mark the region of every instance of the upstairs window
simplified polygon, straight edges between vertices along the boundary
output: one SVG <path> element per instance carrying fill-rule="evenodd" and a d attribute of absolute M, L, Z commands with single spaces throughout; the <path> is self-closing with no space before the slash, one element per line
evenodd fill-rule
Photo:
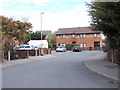
<path fill-rule="evenodd" d="M 66 35 L 63 35 L 63 38 L 66 38 Z"/>
<path fill-rule="evenodd" d="M 83 36 L 83 34 L 80 34 L 81 39 Z"/>
<path fill-rule="evenodd" d="M 73 39 L 75 36 L 75 34 L 72 34 Z"/>
<path fill-rule="evenodd" d="M 88 36 L 85 34 L 83 34 L 83 38 L 86 38 Z"/>
<path fill-rule="evenodd" d="M 86 38 L 88 36 L 85 34 L 80 34 L 81 39 L 82 38 Z"/>
<path fill-rule="evenodd" d="M 60 38 L 65 38 L 67 36 L 65 35 L 60 35 Z"/>
<path fill-rule="evenodd" d="M 93 37 L 97 37 L 97 34 L 93 34 Z"/>
<path fill-rule="evenodd" d="M 63 38 L 61 34 L 60 37 L 61 38 Z"/>

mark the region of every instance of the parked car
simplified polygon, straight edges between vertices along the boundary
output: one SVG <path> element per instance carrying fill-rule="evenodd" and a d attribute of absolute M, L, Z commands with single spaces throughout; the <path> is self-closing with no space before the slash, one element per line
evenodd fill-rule
<path fill-rule="evenodd" d="M 16 50 L 31 50 L 33 48 L 29 45 L 19 45 L 21 46 L 17 46 L 12 49 Z"/>
<path fill-rule="evenodd" d="M 58 48 L 56 48 L 56 52 L 66 52 L 66 47 L 62 46 L 58 46 Z"/>
<path fill-rule="evenodd" d="M 72 50 L 74 51 L 72 52 L 77 52 L 75 51 L 81 52 L 81 50 L 80 46 L 73 46 Z"/>

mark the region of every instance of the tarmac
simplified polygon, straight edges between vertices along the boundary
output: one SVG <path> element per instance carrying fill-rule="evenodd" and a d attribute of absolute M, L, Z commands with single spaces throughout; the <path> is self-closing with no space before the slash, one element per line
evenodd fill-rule
<path fill-rule="evenodd" d="M 89 60 L 86 60 L 84 63 L 87 68 L 93 72 L 99 75 L 103 76 L 108 79 L 114 80 L 114 81 L 119 83 L 119 79 L 120 75 L 118 74 L 120 66 L 119 68 L 118 65 L 113 63 L 109 62 L 106 57 L 106 52 L 104 52 L 100 51 L 102 52 L 97 55 L 93 57 L 89 58 Z M 17 60 L 7 61 L 2 63 L 2 68 L 4 68 L 15 65 L 20 64 L 26 63 L 30 62 L 35 61 L 39 59 L 43 60 L 47 58 L 55 57 L 57 55 L 52 54 L 54 55 L 51 54 L 49 55 L 39 56 L 33 57 L 35 56 L 31 57 L 27 58 L 28 59 L 24 59 L 20 60 L 22 59 Z M 1 69 L 1 64 L 0 67 Z M 34 57 L 34 60 L 33 59 Z"/>

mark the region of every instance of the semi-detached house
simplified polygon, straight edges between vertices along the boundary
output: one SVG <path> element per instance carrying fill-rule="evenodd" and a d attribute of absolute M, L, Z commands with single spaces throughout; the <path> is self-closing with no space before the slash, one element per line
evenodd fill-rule
<path fill-rule="evenodd" d="M 63 45 L 65 46 L 67 44 L 78 44 L 80 47 L 86 49 L 95 48 L 99 49 L 97 48 L 101 49 L 99 48 L 102 47 L 102 35 L 100 31 L 92 31 L 90 27 L 77 27 L 73 28 L 60 28 L 56 33 L 56 46 L 58 47 L 59 45 Z"/>

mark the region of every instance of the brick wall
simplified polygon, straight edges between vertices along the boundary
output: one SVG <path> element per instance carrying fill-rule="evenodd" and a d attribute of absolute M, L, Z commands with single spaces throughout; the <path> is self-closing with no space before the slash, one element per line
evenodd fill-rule
<path fill-rule="evenodd" d="M 71 42 L 77 42 L 75 43 L 80 45 L 82 43 L 86 43 L 87 44 L 87 48 L 92 47 L 94 47 L 94 42 L 100 42 L 100 47 L 102 47 L 102 39 L 101 34 L 97 34 L 97 37 L 93 37 L 93 34 L 85 34 L 88 36 L 84 38 L 82 37 L 81 39 L 80 35 L 75 35 L 74 39 L 73 37 L 72 39 L 72 35 L 66 35 L 66 37 L 64 38 L 60 38 L 59 35 L 57 35 L 56 40 L 56 46 L 58 47 L 60 43 L 71 44 L 73 43 Z"/>

